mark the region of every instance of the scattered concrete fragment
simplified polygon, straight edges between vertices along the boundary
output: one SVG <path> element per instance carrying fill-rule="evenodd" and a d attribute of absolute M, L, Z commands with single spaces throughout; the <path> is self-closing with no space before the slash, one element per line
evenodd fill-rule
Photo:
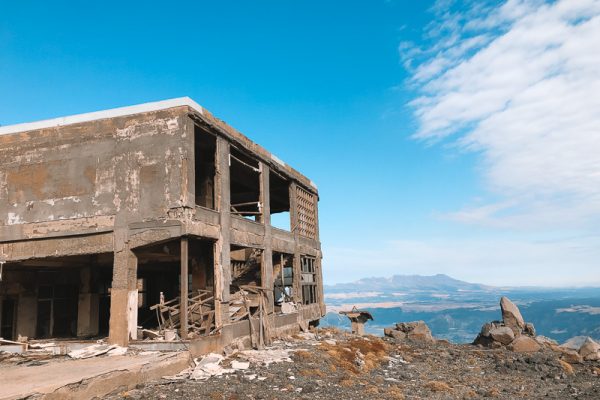
<path fill-rule="evenodd" d="M 290 357 L 290 353 L 301 349 L 265 349 L 263 350 L 248 350 L 242 351 L 238 353 L 238 357 L 246 360 L 251 363 L 264 365 L 268 367 L 271 363 L 288 362 L 293 362 Z"/>
<path fill-rule="evenodd" d="M 128 349 L 127 347 L 116 346 L 116 347 L 108 351 L 107 354 L 109 356 L 117 356 L 124 355 L 127 353 Z"/>
<path fill-rule="evenodd" d="M 231 369 L 225 369 L 220 365 L 224 358 L 222 355 L 214 353 L 210 353 L 197 362 L 195 359 L 196 366 L 191 373 L 189 378 L 196 380 L 205 380 L 213 376 L 220 376 L 224 374 L 231 373 L 235 370 Z"/>
<path fill-rule="evenodd" d="M 235 370 L 245 370 L 249 368 L 250 364 L 249 362 L 243 362 L 235 360 L 234 359 L 231 363 L 231 368 Z"/>
<path fill-rule="evenodd" d="M 68 356 L 74 359 L 84 359 L 94 357 L 105 354 L 114 349 L 116 349 L 120 346 L 115 345 L 99 344 L 95 344 L 78 350 L 74 350 L 68 353 Z"/>

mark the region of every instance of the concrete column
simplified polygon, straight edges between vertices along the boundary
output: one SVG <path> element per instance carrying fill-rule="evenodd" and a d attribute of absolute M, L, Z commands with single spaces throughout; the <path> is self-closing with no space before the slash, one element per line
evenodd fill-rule
<path fill-rule="evenodd" d="M 263 222 L 265 231 L 264 240 L 264 249 L 262 257 L 261 286 L 270 289 L 267 293 L 267 313 L 272 313 L 274 309 L 274 296 L 273 291 L 274 285 L 273 274 L 272 251 L 272 237 L 270 211 L 270 170 L 268 166 L 261 162 L 260 167 L 261 172 L 260 177 L 260 196 L 262 208 L 261 222 Z"/>
<path fill-rule="evenodd" d="M 130 339 L 137 340 L 137 321 L 138 301 L 137 278 L 137 257 L 129 248 L 126 242 L 122 240 L 122 235 L 115 231 L 115 246 L 112 287 L 111 292 L 111 297 L 109 335 L 109 343 L 127 347 Z"/>
<path fill-rule="evenodd" d="M 221 227 L 220 234 L 215 246 L 215 266 L 214 271 L 215 275 L 214 279 L 215 283 L 215 318 L 219 327 L 229 322 L 229 302 L 231 278 L 230 259 L 230 229 L 231 225 L 230 202 L 230 164 L 229 160 L 230 146 L 228 142 L 222 137 L 218 137 L 216 144 L 217 148 L 216 155 L 216 184 L 217 188 L 216 192 L 218 209 L 220 214 L 220 223 Z"/>
<path fill-rule="evenodd" d="M 80 281 L 78 307 L 77 332 L 77 337 L 86 337 L 98 335 L 99 302 L 98 294 L 93 293 L 93 287 L 92 270 L 90 266 L 85 266 L 80 271 Z"/>
<path fill-rule="evenodd" d="M 187 318 L 188 306 L 188 238 L 183 236 L 180 240 L 181 251 L 180 254 L 180 336 L 183 340 L 187 339 L 188 331 L 188 322 Z"/>
<path fill-rule="evenodd" d="M 293 286 L 294 292 L 293 296 L 296 303 L 301 303 L 302 301 L 301 271 L 299 243 L 298 224 L 297 197 L 296 199 L 296 183 L 292 182 L 289 187 L 290 209 L 290 225 L 294 240 L 293 274 Z"/>

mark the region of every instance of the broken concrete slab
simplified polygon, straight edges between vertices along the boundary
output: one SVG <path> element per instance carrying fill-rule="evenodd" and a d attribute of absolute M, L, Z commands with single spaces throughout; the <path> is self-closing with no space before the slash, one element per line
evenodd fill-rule
<path fill-rule="evenodd" d="M 0 398 L 9 400 L 33 397 L 37 399 L 88 399 L 96 397 L 101 398 L 109 393 L 131 389 L 140 383 L 159 378 L 167 374 L 175 374 L 189 366 L 190 358 L 188 351 L 179 353 L 118 356 L 103 358 L 69 359 L 53 360 L 42 365 L 31 366 L 21 365 L 17 366 L 13 365 L 0 366 L 0 374 L 2 381 L 0 388 Z"/>
<path fill-rule="evenodd" d="M 77 350 L 69 351 L 68 356 L 74 359 L 84 359 L 94 357 L 105 354 L 112 350 L 119 348 L 119 346 L 115 345 L 100 344 L 96 344 Z"/>

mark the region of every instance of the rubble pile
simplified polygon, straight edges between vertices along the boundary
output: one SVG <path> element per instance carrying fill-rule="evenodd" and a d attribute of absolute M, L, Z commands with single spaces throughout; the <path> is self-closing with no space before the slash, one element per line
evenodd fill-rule
<path fill-rule="evenodd" d="M 502 321 L 494 321 L 486 323 L 483 325 L 479 334 L 474 341 L 473 344 L 491 348 L 499 348 L 505 346 L 516 352 L 535 352 L 540 350 L 542 345 L 536 338 L 536 334 L 535 329 L 532 323 L 526 323 L 520 312 L 519 308 L 505 296 L 500 299 L 500 304 L 502 315 Z"/>
<path fill-rule="evenodd" d="M 394 338 L 398 343 L 406 340 L 413 340 L 429 342 L 435 341 L 428 326 L 426 325 L 424 321 L 413 321 L 415 322 L 398 323 L 393 327 L 384 329 L 384 335 L 388 337 Z"/>

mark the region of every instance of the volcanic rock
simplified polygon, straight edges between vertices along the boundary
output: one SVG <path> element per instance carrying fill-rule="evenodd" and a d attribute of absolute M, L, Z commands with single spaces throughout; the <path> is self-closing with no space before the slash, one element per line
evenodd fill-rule
<path fill-rule="evenodd" d="M 510 347 L 513 351 L 521 353 L 530 352 L 536 352 L 540 350 L 541 346 L 532 338 L 528 336 L 522 335 L 517 337 L 510 343 Z"/>
<path fill-rule="evenodd" d="M 397 341 L 401 341 L 407 339 L 421 341 L 434 341 L 434 339 L 429 328 L 424 321 L 414 321 L 416 322 L 398 323 L 396 324 L 395 328 L 385 328 L 384 331 L 385 336 L 392 337 Z"/>
<path fill-rule="evenodd" d="M 524 330 L 525 326 L 525 322 L 522 316 L 518 307 L 511 301 L 507 297 L 503 296 L 500 301 L 500 306 L 501 308 L 504 325 L 512 329 L 516 337 Z"/>
<path fill-rule="evenodd" d="M 493 340 L 505 345 L 509 344 L 514 340 L 515 336 L 511 328 L 504 326 L 494 328 L 489 331 L 489 335 Z"/>
<path fill-rule="evenodd" d="M 591 361 L 595 361 L 600 359 L 600 344 L 597 343 L 592 339 L 588 337 L 579 349 L 579 354 L 584 360 Z"/>

